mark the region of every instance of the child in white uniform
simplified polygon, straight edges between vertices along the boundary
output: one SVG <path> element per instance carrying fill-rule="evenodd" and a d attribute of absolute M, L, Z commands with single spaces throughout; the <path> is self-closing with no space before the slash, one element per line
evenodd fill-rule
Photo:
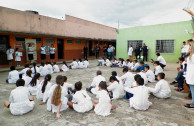
<path fill-rule="evenodd" d="M 73 96 L 72 102 L 68 102 L 67 104 L 76 111 L 82 113 L 90 111 L 93 107 L 92 100 L 91 102 L 91 97 L 89 96 L 85 90 L 81 90 L 82 88 L 82 82 L 78 81 L 80 82 L 76 82 L 75 84 L 75 88 L 76 92 Z"/>
<path fill-rule="evenodd" d="M 56 73 L 60 72 L 59 66 L 55 63 L 57 62 L 54 62 L 53 65 L 53 72 Z"/>
<path fill-rule="evenodd" d="M 81 59 L 79 59 L 78 63 L 78 67 L 79 69 L 83 69 L 84 67 L 84 65 Z"/>
<path fill-rule="evenodd" d="M 48 72 L 47 66 L 42 62 L 40 68 L 39 66 L 40 75 L 42 76 L 46 76 Z"/>
<path fill-rule="evenodd" d="M 145 73 L 144 72 L 140 72 L 140 69 L 137 69 L 136 72 L 138 74 L 144 79 L 144 84 L 145 86 L 148 82 L 148 79 Z"/>
<path fill-rule="evenodd" d="M 36 62 L 33 62 L 32 66 L 33 65 L 32 69 L 31 67 L 32 75 L 33 76 L 37 73 L 39 73 L 39 67 L 36 66 Z"/>
<path fill-rule="evenodd" d="M 150 83 L 155 82 L 155 76 L 153 71 L 149 69 L 151 68 L 147 65 L 146 67 L 145 65 L 145 70 L 147 78 L 148 78 L 148 82 L 152 82 Z"/>
<path fill-rule="evenodd" d="M 95 101 L 93 107 L 94 105 L 94 110 L 97 115 L 106 116 L 110 115 L 111 113 L 110 114 L 111 109 L 113 109 L 116 107 L 112 105 L 110 97 L 107 91 L 107 86 L 106 82 L 102 81 L 101 81 L 99 85 L 99 90 L 96 96 L 99 100 Z"/>
<path fill-rule="evenodd" d="M 63 61 L 63 64 L 61 68 L 62 71 L 65 72 L 69 71 L 68 65 L 67 65 L 65 61 Z"/>
<path fill-rule="evenodd" d="M 153 93 L 153 95 L 159 98 L 167 98 L 171 97 L 171 90 L 167 81 L 165 79 L 164 81 L 165 75 L 164 73 L 160 73 L 158 75 L 158 79 L 160 81 L 156 84 L 155 88 L 149 88 L 149 91 Z"/>
<path fill-rule="evenodd" d="M 30 95 L 29 91 L 26 86 L 25 88 L 24 85 L 25 83 L 23 79 L 18 79 L 16 83 L 17 89 L 16 87 L 13 91 L 12 89 L 9 99 L 9 101 L 5 101 L 4 104 L 4 106 L 8 108 L 9 110 L 10 108 L 11 114 L 16 115 L 22 115 L 27 113 L 33 110 L 35 102 L 34 104 L 34 98 L 31 96 Z"/>
<path fill-rule="evenodd" d="M 26 76 L 26 72 L 29 68 L 30 70 L 29 65 L 30 64 L 25 64 L 25 68 L 21 71 L 20 70 L 19 75 L 23 77 L 24 76 Z"/>
<path fill-rule="evenodd" d="M 109 59 L 106 59 L 105 65 L 109 67 L 113 65 L 112 64 Z"/>
<path fill-rule="evenodd" d="M 126 91 L 133 94 L 133 97 L 129 99 L 130 107 L 135 109 L 138 110 L 142 110 L 144 111 L 148 109 L 150 105 L 153 105 L 151 104 L 153 103 L 149 102 L 148 97 L 149 97 L 148 95 L 149 91 L 148 91 L 147 87 L 143 86 L 144 84 L 144 79 L 140 77 L 138 77 L 136 83 L 137 83 L 137 87 L 130 88 L 126 87 L 125 90 Z"/>
<path fill-rule="evenodd" d="M 47 69 L 47 74 L 52 74 L 53 72 L 53 68 L 50 62 L 48 62 L 46 63 Z"/>
<path fill-rule="evenodd" d="M 32 79 L 32 80 L 29 85 L 28 89 L 29 89 L 31 95 L 36 95 L 37 93 L 37 88 L 40 83 L 40 74 L 38 73 L 36 73 Z"/>
<path fill-rule="evenodd" d="M 66 76 L 62 76 L 64 77 L 64 82 L 63 87 L 66 89 L 68 93 L 74 93 L 73 88 L 73 84 L 69 84 L 67 81 L 67 77 Z"/>
<path fill-rule="evenodd" d="M 84 67 L 84 68 L 88 68 L 90 65 L 88 61 L 88 59 L 85 59 L 84 63 L 83 61 Z"/>
<path fill-rule="evenodd" d="M 32 79 L 32 78 L 31 74 L 32 76 L 32 71 L 30 69 L 26 71 L 26 76 L 22 77 L 23 80 L 24 78 L 25 83 L 25 87 L 29 87 L 30 83 Z"/>
<path fill-rule="evenodd" d="M 19 78 L 19 73 L 16 69 L 15 71 L 15 66 L 11 66 L 10 69 L 12 71 L 10 71 L 7 79 L 6 80 L 7 83 L 11 84 L 15 84 L 16 82 Z"/>
<path fill-rule="evenodd" d="M 163 70 L 161 66 L 160 65 L 159 61 L 155 61 L 154 63 L 155 69 L 154 74 L 155 72 L 155 80 L 157 80 L 157 78 L 158 74 L 163 72 Z"/>
<path fill-rule="evenodd" d="M 131 66 L 130 70 L 134 71 L 140 66 L 138 62 L 136 61 L 138 60 L 134 60 L 133 62 L 133 66 Z"/>
<path fill-rule="evenodd" d="M 124 87 L 131 87 L 133 83 L 135 80 L 134 79 L 134 75 L 132 73 L 128 72 L 128 68 L 123 68 L 123 71 L 124 75 L 119 78 L 124 82 Z"/>
<path fill-rule="evenodd" d="M 73 58 L 73 62 L 70 64 L 69 68 L 72 69 L 77 69 L 78 67 L 78 63 L 75 58 L 74 60 Z"/>

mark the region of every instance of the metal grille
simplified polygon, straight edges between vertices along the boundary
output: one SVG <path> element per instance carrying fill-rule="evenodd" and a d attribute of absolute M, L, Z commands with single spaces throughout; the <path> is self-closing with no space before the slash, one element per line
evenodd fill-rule
<path fill-rule="evenodd" d="M 140 49 L 143 45 L 143 40 L 128 40 L 128 45 L 127 52 L 128 50 L 130 45 L 132 45 L 133 49 L 135 49 L 138 44 L 140 47 Z"/>
<path fill-rule="evenodd" d="M 161 53 L 174 53 L 174 40 L 156 40 L 156 52 Z"/>

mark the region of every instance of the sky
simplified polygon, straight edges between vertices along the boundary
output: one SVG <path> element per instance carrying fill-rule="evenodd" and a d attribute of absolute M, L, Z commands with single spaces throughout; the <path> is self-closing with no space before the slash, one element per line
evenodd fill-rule
<path fill-rule="evenodd" d="M 38 11 L 40 15 L 43 15 L 60 19 L 65 19 L 65 14 L 69 15 L 88 20 L 94 22 L 102 24 L 116 28 L 118 28 L 118 20 L 119 22 L 119 28 L 123 28 L 139 26 L 151 25 L 183 21 L 191 20 L 191 16 L 182 10 L 183 8 L 188 7 L 194 12 L 194 0 L 0 0 L 0 6 L 6 7 L 23 11 L 27 10 L 31 10 Z"/>

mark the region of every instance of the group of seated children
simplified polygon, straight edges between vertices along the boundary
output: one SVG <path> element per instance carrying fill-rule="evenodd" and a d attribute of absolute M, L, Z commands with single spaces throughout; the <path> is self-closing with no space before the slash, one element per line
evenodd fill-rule
<path fill-rule="evenodd" d="M 90 64 L 89 63 L 87 59 L 84 59 L 86 60 L 82 62 L 82 61 L 80 58 L 78 62 L 77 63 L 76 59 L 73 59 L 73 62 L 70 64 L 69 68 L 72 69 L 79 69 L 88 68 Z"/>

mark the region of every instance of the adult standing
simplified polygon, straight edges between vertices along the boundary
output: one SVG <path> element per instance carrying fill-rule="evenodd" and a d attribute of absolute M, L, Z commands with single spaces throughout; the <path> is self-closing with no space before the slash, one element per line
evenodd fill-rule
<path fill-rule="evenodd" d="M 8 46 L 8 48 L 6 52 L 7 55 L 7 59 L 9 63 L 9 66 L 12 66 L 13 57 L 13 53 L 11 47 L 12 46 Z"/>
<path fill-rule="evenodd" d="M 55 57 L 55 53 L 56 49 L 55 49 L 53 44 L 51 44 L 50 53 L 50 58 L 51 62 L 54 62 Z"/>
<path fill-rule="evenodd" d="M 103 58 L 107 57 L 107 50 L 108 48 L 106 43 L 103 48 Z"/>
<path fill-rule="evenodd" d="M 88 59 L 87 58 L 88 47 L 85 45 L 83 49 L 84 53 L 84 59 Z"/>
<path fill-rule="evenodd" d="M 40 48 L 41 54 L 41 62 L 45 62 L 44 61 L 46 58 L 46 49 L 43 45 L 43 43 Z"/>
<path fill-rule="evenodd" d="M 129 58 L 131 61 L 132 57 L 133 49 L 132 45 L 130 45 L 128 51 Z"/>
<path fill-rule="evenodd" d="M 111 44 L 110 43 L 108 50 L 108 57 L 111 61 L 112 59 L 113 56 L 112 55 L 113 49 Z"/>
<path fill-rule="evenodd" d="M 15 57 L 16 65 L 19 66 L 20 66 L 21 59 L 20 52 L 19 52 L 17 47 L 15 53 Z"/>
<path fill-rule="evenodd" d="M 97 45 L 95 51 L 96 49 L 96 59 L 100 58 L 99 57 L 99 53 L 101 48 L 100 48 L 98 44 Z"/>
<path fill-rule="evenodd" d="M 28 51 L 28 56 L 29 64 L 31 64 L 31 60 L 35 59 L 33 57 L 33 52 L 34 50 L 31 43 L 28 45 L 27 53 Z"/>
<path fill-rule="evenodd" d="M 187 66 L 186 81 L 187 83 L 190 87 L 190 89 L 192 97 L 192 103 L 190 104 L 186 104 L 185 107 L 190 108 L 194 108 L 194 78 L 193 80 L 194 76 L 194 69 L 193 71 L 194 67 L 194 42 L 190 42 L 190 46 L 191 44 L 190 49 L 190 51 L 189 49 L 190 54 L 188 58 L 187 59 Z"/>
<path fill-rule="evenodd" d="M 137 45 L 135 49 L 135 55 L 137 60 L 139 58 L 140 60 L 140 57 L 141 49 L 139 45 Z"/>
<path fill-rule="evenodd" d="M 143 48 L 142 46 L 143 54 L 143 62 L 145 59 L 147 63 L 148 52 L 148 48 L 144 42 Z"/>
<path fill-rule="evenodd" d="M 115 60 L 116 59 L 114 55 L 115 49 L 115 48 L 111 43 L 112 51 L 112 56 Z"/>
<path fill-rule="evenodd" d="M 186 42 L 184 41 L 182 46 L 181 47 L 181 57 L 184 57 L 186 54 Z"/>

